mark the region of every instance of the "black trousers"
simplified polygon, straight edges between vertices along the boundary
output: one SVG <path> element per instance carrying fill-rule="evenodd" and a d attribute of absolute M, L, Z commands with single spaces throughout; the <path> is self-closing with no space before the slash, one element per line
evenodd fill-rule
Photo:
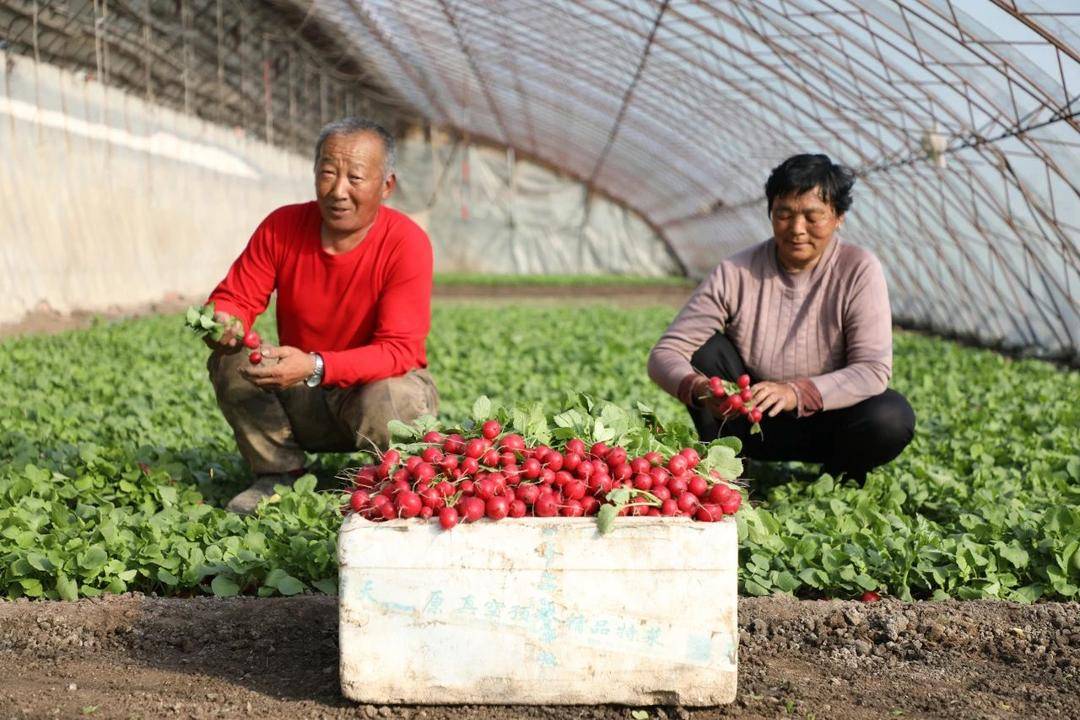
<path fill-rule="evenodd" d="M 741 416 L 724 420 L 716 418 L 708 410 L 687 406 L 701 441 L 707 442 L 716 438 L 722 429 L 724 436 L 737 436 L 743 441 L 743 454 L 748 458 L 769 461 L 799 461 L 823 464 L 822 471 L 835 477 L 842 473 L 861 482 L 869 470 L 893 460 L 908 445 L 914 436 L 915 414 L 907 400 L 894 390 L 887 390 L 847 408 L 824 411 L 799 419 L 793 411 L 761 419 L 761 434 L 750 435 L 750 423 Z M 718 332 L 696 351 L 691 359 L 692 366 L 704 374 L 733 380 L 746 372 L 743 361 L 735 347 L 725 335 Z"/>

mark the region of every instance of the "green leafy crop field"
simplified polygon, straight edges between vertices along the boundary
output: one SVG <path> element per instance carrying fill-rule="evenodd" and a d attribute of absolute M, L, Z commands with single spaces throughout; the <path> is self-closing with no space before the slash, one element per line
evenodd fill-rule
<path fill-rule="evenodd" d="M 0 343 L 0 376 L 7 391 L 0 398 L 0 595 L 71 598 L 132 590 L 176 595 L 334 591 L 339 493 L 317 491 L 314 479 L 306 479 L 254 517 L 237 518 L 219 507 L 249 480 L 213 399 L 204 366 L 207 351 L 173 315 L 102 325 L 83 331 Z M 870 588 L 904 598 L 1078 599 L 1080 590 L 1080 373 L 1033 361 L 1019 361 L 911 334 L 897 333 L 893 386 L 908 396 L 919 415 L 916 440 L 896 462 L 872 474 L 863 488 L 816 476 L 812 467 L 751 465 L 746 472 L 755 509 L 742 519 L 741 591 L 749 594 L 788 592 L 807 597 L 853 597 Z M 674 438 L 686 432 L 682 408 L 648 381 L 644 365 L 648 349 L 673 315 L 671 308 L 620 311 L 603 307 L 489 308 L 446 305 L 436 309 L 429 353 L 442 398 L 441 420 L 452 424 L 465 422 L 481 394 L 504 406 L 539 404 L 549 414 L 564 408 L 569 389 L 628 408 L 649 405 Z M 359 458 L 325 455 L 311 465 L 322 482 Z M 259 330 L 274 337 L 264 317 Z"/>

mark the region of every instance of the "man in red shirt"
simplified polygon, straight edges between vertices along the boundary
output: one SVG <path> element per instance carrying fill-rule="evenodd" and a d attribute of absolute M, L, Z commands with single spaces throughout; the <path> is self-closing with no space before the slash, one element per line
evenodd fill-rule
<path fill-rule="evenodd" d="M 305 451 L 342 451 L 387 446 L 389 420 L 411 421 L 437 412 L 438 396 L 427 367 L 425 340 L 429 330 L 433 253 L 425 232 L 403 214 L 382 205 L 396 187 L 394 138 L 376 123 L 348 117 L 325 126 L 320 135 L 315 152 L 315 201 L 278 208 L 262 221 L 242 253 L 207 300 L 215 303 L 216 317 L 227 328 L 207 363 L 218 402 L 256 479 L 254 484 L 231 500 L 227 509 L 247 514 L 280 483 L 288 484 L 303 472 Z M 261 347 L 262 363 L 252 364 L 241 340 L 276 289 L 279 345 Z"/>

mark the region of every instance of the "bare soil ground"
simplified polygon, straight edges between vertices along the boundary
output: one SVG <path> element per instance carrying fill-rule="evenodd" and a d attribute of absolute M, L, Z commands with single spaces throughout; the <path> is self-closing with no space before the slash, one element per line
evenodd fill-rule
<path fill-rule="evenodd" d="M 547 718 L 631 718 L 626 707 L 357 706 L 339 693 L 336 599 L 313 595 L 288 599 L 162 599 L 135 594 L 71 602 L 0 602 L 0 718 L 240 718 L 403 718 L 409 720 Z M 740 601 L 739 695 L 735 704 L 717 708 L 649 707 L 649 717 L 655 720 L 737 718 L 1080 718 L 1080 604 L 1023 605 L 990 602 L 904 603 L 892 601 L 870 604 L 749 597 Z"/>
<path fill-rule="evenodd" d="M 541 286 L 500 286 L 460 285 L 436 286 L 433 298 L 435 302 L 462 302 L 473 301 L 513 303 L 604 303 L 622 307 L 681 306 L 692 295 L 693 287 L 662 285 L 631 286 L 605 285 L 576 285 L 563 287 Z"/>

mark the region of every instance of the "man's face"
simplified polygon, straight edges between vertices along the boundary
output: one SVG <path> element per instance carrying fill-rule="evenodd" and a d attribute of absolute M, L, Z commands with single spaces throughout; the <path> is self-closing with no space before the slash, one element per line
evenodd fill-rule
<path fill-rule="evenodd" d="M 363 132 L 354 134 L 331 136 L 325 140 L 315 171 L 316 196 L 324 224 L 327 228 L 338 233 L 349 233 L 359 231 L 372 223 L 382 202 L 392 194 L 396 181 L 394 175 L 384 178 L 384 148 L 381 140 L 375 133 Z"/>
<path fill-rule="evenodd" d="M 783 266 L 790 269 L 801 269 L 814 266 L 825 251 L 835 232 L 842 224 L 843 216 L 838 216 L 831 205 L 822 200 L 819 188 L 814 188 L 806 193 L 784 196 L 774 199 L 771 211 L 771 218 L 778 256 Z"/>

